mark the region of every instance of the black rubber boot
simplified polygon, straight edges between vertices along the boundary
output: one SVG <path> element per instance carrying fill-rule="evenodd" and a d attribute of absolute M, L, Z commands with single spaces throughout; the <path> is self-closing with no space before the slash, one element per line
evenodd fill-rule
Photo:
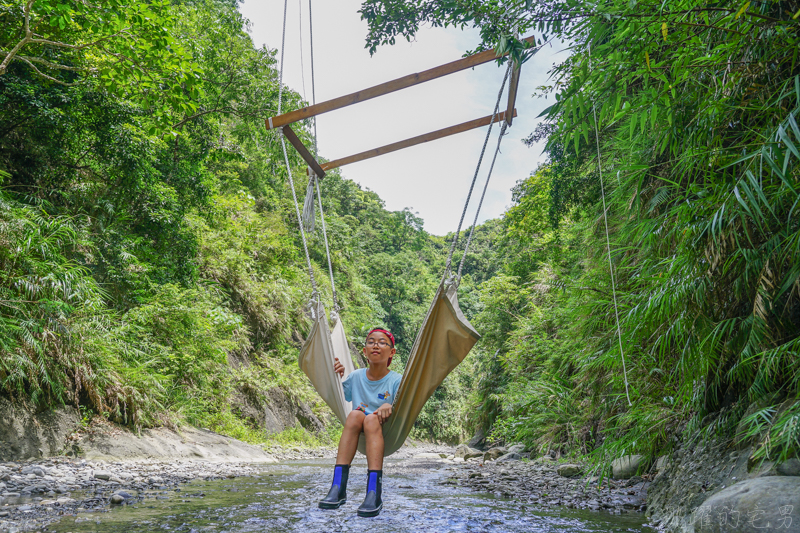
<path fill-rule="evenodd" d="M 373 517 L 378 515 L 382 508 L 382 470 L 368 470 L 368 483 L 366 496 L 364 501 L 357 511 L 358 516 L 363 517 Z"/>
<path fill-rule="evenodd" d="M 335 465 L 333 483 L 327 495 L 323 500 L 319 501 L 319 508 L 324 509 L 335 509 L 346 503 L 346 491 L 349 474 L 350 465 Z"/>

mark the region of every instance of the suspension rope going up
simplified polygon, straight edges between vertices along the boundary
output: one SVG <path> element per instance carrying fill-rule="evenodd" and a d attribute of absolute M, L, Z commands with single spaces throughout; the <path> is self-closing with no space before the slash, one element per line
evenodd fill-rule
<path fill-rule="evenodd" d="M 506 134 L 506 132 L 508 125 L 507 121 L 504 121 L 499 134 L 497 144 L 486 180 L 475 215 L 471 229 L 466 242 L 465 247 L 458 269 L 456 278 L 459 282 L 462 276 L 462 271 L 471 241 L 477 225 L 479 215 L 492 174 L 495 163 L 500 150 L 502 140 Z"/>
<path fill-rule="evenodd" d="M 294 183 L 284 136 L 281 129 L 279 134 L 290 186 L 302 240 L 310 279 L 312 286 L 312 300 L 316 300 L 318 296 L 317 286 L 309 253 L 306 235 L 295 189 Z M 281 49 L 279 80 L 279 85 L 278 114 L 281 115 L 282 105 L 284 57 L 288 0 L 285 0 Z"/>
<path fill-rule="evenodd" d="M 606 203 L 602 170 L 602 165 L 599 138 L 599 131 L 595 103 L 592 107 L 594 120 L 597 155 L 597 163 L 598 171 L 601 183 L 601 193 L 605 228 L 607 243 L 607 254 L 611 276 L 612 290 L 619 346 L 622 362 L 626 396 L 629 406 L 632 406 L 629 393 L 629 387 L 627 375 L 625 358 L 622 341 L 617 298 L 615 284 L 615 277 L 610 248 L 610 241 Z M 591 71 L 591 43 L 589 43 L 589 68 Z"/>
<path fill-rule="evenodd" d="M 334 309 L 338 313 L 340 309 L 337 298 L 331 257 L 324 213 L 323 208 L 319 181 L 319 177 L 312 172 L 311 179 L 315 183 L 324 240 L 329 271 Z M 311 72 L 311 81 L 312 105 L 316 105 L 315 86 L 314 55 L 313 34 L 312 0 L 308 0 L 309 26 L 309 37 L 310 43 L 309 48 Z M 314 157 L 318 158 L 317 120 L 317 116 L 313 116 L 313 149 Z"/>
<path fill-rule="evenodd" d="M 444 277 L 447 277 L 451 267 L 452 257 L 458 241 L 460 232 L 470 201 L 471 197 L 488 143 L 496 116 L 498 114 L 503 92 L 512 67 L 512 63 L 510 60 L 503 78 L 486 136 L 482 148 L 476 168 L 458 225 L 448 255 L 445 267 Z M 461 269 L 459 266 L 459 273 Z"/>

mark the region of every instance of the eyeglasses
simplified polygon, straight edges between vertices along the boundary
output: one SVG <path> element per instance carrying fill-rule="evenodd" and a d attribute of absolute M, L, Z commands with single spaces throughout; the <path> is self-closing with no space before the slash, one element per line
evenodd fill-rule
<path fill-rule="evenodd" d="M 384 348 L 390 345 L 389 344 L 389 343 L 383 339 L 376 341 L 372 339 L 368 339 L 366 342 L 366 346 L 369 347 L 375 346 L 377 344 L 380 348 Z"/>

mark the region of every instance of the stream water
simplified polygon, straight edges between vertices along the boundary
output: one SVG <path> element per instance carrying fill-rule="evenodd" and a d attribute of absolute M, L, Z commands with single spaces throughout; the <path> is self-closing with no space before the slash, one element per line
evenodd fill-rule
<path fill-rule="evenodd" d="M 545 512 L 539 511 L 533 506 L 472 491 L 466 488 L 439 484 L 445 479 L 447 472 L 440 464 L 415 461 L 386 462 L 384 480 L 384 510 L 377 518 L 359 518 L 355 512 L 364 495 L 366 464 L 354 463 L 348 490 L 348 503 L 336 510 L 318 510 L 316 503 L 329 489 L 332 469 L 330 460 L 286 462 L 266 467 L 261 475 L 227 480 L 195 481 L 185 485 L 178 491 L 147 491 L 143 500 L 131 505 L 117 506 L 106 512 L 81 512 L 49 526 L 47 531 L 68 532 L 226 532 L 292 532 L 309 533 L 377 531 L 383 533 L 406 532 L 601 532 L 605 533 L 646 531 L 642 514 L 617 515 L 567 509 Z"/>

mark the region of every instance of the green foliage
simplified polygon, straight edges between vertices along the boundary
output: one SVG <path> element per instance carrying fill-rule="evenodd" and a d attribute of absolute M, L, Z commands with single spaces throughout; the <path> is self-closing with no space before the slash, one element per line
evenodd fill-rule
<path fill-rule="evenodd" d="M 478 423 L 495 423 L 498 437 L 521 438 L 541 446 L 592 451 L 600 464 L 624 453 L 660 454 L 679 430 L 729 433 L 747 405 L 772 397 L 761 411 L 745 420 L 760 456 L 785 458 L 797 454 L 796 401 L 800 394 L 796 341 L 800 335 L 800 228 L 797 215 L 800 185 L 800 65 L 798 61 L 799 3 L 724 2 L 711 5 L 691 0 L 663 4 L 638 0 L 614 0 L 601 5 L 577 2 L 369 1 L 361 12 L 370 25 L 369 45 L 373 47 L 402 35 L 410 38 L 421 24 L 479 26 L 485 47 L 507 44 L 532 30 L 540 43 L 552 38 L 571 43 L 571 54 L 551 72 L 556 101 L 544 114 L 548 122 L 527 140 L 547 139 L 550 164 L 515 190 L 515 204 L 504 217 L 503 271 L 531 289 L 520 308 L 493 293 L 482 296 L 481 324 L 489 342 L 480 354 L 487 384 L 477 389 Z M 504 309 L 522 309 L 514 318 L 502 317 Z M 616 304 L 612 292 L 612 267 L 616 285 Z M 609 240 L 607 245 L 604 217 L 608 216 Z M 633 405 L 625 399 L 626 381 Z M 617 339 L 617 303 L 621 342 Z"/>
<path fill-rule="evenodd" d="M 245 417 L 237 402 L 244 396 L 261 400 L 276 386 L 326 420 L 330 415 L 296 364 L 297 352 L 309 325 L 305 310 L 311 290 L 277 133 L 265 131 L 263 120 L 275 112 L 278 91 L 274 49 L 254 47 L 235 3 L 210 1 L 182 3 L 100 3 L 92 9 L 82 3 L 36 1 L 0 6 L 0 267 L 0 394 L 45 405 L 69 402 L 88 412 L 135 427 L 188 422 L 258 443 L 268 436 Z M 356 346 L 368 328 L 389 325 L 399 336 L 397 367 L 400 372 L 441 273 L 443 243 L 424 232 L 421 219 L 408 209 L 389 213 L 378 196 L 333 172 L 321 183 L 339 308 Z M 459 409 L 450 400 L 465 396 L 455 380 L 440 388 L 418 427 L 435 438 L 456 440 L 464 426 L 447 422 Z M 334 305 L 321 232 L 308 235 L 314 274 L 328 309 Z M 310 446 L 333 443 L 336 433 L 312 435 L 297 427 L 271 440 L 285 443 L 296 439 Z M 293 151 L 289 158 L 301 193 L 305 186 L 304 163 Z M 283 104 L 290 109 L 305 105 L 298 94 L 287 89 Z M 488 271 L 490 261 L 484 256 L 475 270 Z M 25 17 L 36 35 L 26 38 Z M 309 142 L 309 131 L 299 126 L 297 133 Z"/>
<path fill-rule="evenodd" d="M 90 80 L 123 97 L 135 96 L 145 107 L 151 110 L 156 120 L 166 125 L 171 110 L 187 111 L 194 107 L 189 98 L 202 93 L 202 71 L 188 50 L 173 37 L 178 18 L 176 9 L 167 1 L 127 2 L 112 0 L 91 4 L 67 0 L 25 0 L 3 3 L 0 7 L 0 50 L 2 54 L 0 76 L 5 75 L 11 67 L 18 67 L 49 83 L 71 86 Z"/>

